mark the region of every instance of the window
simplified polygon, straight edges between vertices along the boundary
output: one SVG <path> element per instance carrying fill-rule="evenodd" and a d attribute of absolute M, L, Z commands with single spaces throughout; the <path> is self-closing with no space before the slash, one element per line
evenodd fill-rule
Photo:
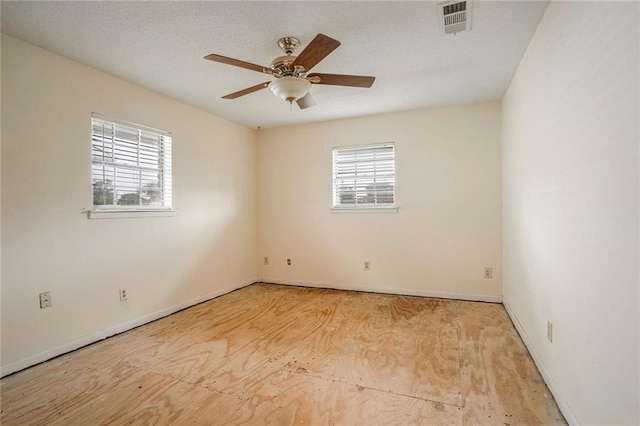
<path fill-rule="evenodd" d="M 93 210 L 115 210 L 170 210 L 172 206 L 171 161 L 171 145 L 172 139 L 169 133 L 126 122 L 113 120 L 93 113 L 92 118 L 92 162 Z"/>
<path fill-rule="evenodd" d="M 393 142 L 379 145 L 342 147 L 333 149 L 333 208 L 350 208 L 395 207 L 395 155 Z"/>

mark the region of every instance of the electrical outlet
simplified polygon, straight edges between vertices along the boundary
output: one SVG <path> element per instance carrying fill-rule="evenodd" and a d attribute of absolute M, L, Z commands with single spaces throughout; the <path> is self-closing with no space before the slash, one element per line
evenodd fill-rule
<path fill-rule="evenodd" d="M 551 342 L 553 342 L 553 325 L 551 321 L 547 321 L 547 339 Z"/>
<path fill-rule="evenodd" d="M 128 300 L 128 296 L 127 291 L 126 289 L 120 289 L 119 291 L 120 297 L 120 301 L 124 301 Z"/>
<path fill-rule="evenodd" d="M 266 256 L 264 258 L 263 264 L 264 262 L 264 265 L 269 265 L 269 258 L 270 257 Z"/>
<path fill-rule="evenodd" d="M 492 269 L 491 267 L 487 267 L 485 268 L 484 269 L 484 278 L 488 278 L 489 279 L 493 278 L 493 274 Z"/>
<path fill-rule="evenodd" d="M 52 307 L 52 303 L 51 294 L 48 290 L 47 292 L 41 293 L 39 294 L 40 308 L 43 309 L 47 308 Z"/>
<path fill-rule="evenodd" d="M 365 260 L 363 263 L 363 268 L 365 271 L 369 271 L 370 269 L 370 261 Z"/>
<path fill-rule="evenodd" d="M 287 259 L 287 265 L 290 266 L 291 266 L 292 262 L 291 259 Z"/>

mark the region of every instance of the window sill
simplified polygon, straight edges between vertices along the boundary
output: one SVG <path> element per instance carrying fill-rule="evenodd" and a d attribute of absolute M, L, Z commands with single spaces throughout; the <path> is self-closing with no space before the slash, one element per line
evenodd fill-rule
<path fill-rule="evenodd" d="M 398 211 L 398 206 L 370 207 L 362 207 L 335 207 L 331 208 L 331 213 L 364 213 L 380 213 L 384 214 L 397 213 Z"/>
<path fill-rule="evenodd" d="M 165 217 L 171 217 L 175 216 L 175 210 L 88 210 L 88 219 L 108 219 L 131 218 Z"/>

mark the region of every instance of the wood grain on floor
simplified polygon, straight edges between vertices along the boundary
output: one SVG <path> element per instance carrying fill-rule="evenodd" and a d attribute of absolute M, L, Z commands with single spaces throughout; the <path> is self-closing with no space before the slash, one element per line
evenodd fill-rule
<path fill-rule="evenodd" d="M 1 421 L 2 425 L 53 424 L 286 424 L 444 424 L 467 425 L 566 424 L 502 305 L 404 296 L 292 287 L 268 284 L 255 284 L 15 374 L 0 380 Z"/>

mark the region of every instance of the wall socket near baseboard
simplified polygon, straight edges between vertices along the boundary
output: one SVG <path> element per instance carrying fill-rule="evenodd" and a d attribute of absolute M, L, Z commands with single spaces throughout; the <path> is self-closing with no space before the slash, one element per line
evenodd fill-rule
<path fill-rule="evenodd" d="M 489 279 L 493 278 L 493 272 L 491 267 L 485 267 L 484 270 L 484 278 L 488 278 Z"/>
<path fill-rule="evenodd" d="M 128 300 L 128 296 L 127 291 L 126 289 L 120 289 L 119 292 L 120 297 L 120 301 L 124 301 Z"/>
<path fill-rule="evenodd" d="M 553 340 L 553 324 L 551 321 L 547 321 L 547 338 L 552 344 Z"/>
<path fill-rule="evenodd" d="M 46 292 L 42 293 L 39 294 L 40 308 L 43 309 L 47 308 L 52 307 L 52 302 L 50 290 Z"/>
<path fill-rule="evenodd" d="M 366 260 L 364 261 L 363 262 L 363 268 L 365 271 L 369 271 L 370 269 L 370 261 Z"/>
<path fill-rule="evenodd" d="M 268 256 L 264 256 L 263 263 L 265 265 L 269 265 L 269 258 Z"/>
<path fill-rule="evenodd" d="M 288 258 L 287 261 L 287 265 L 290 266 L 292 265 L 292 262 L 290 258 Z"/>

